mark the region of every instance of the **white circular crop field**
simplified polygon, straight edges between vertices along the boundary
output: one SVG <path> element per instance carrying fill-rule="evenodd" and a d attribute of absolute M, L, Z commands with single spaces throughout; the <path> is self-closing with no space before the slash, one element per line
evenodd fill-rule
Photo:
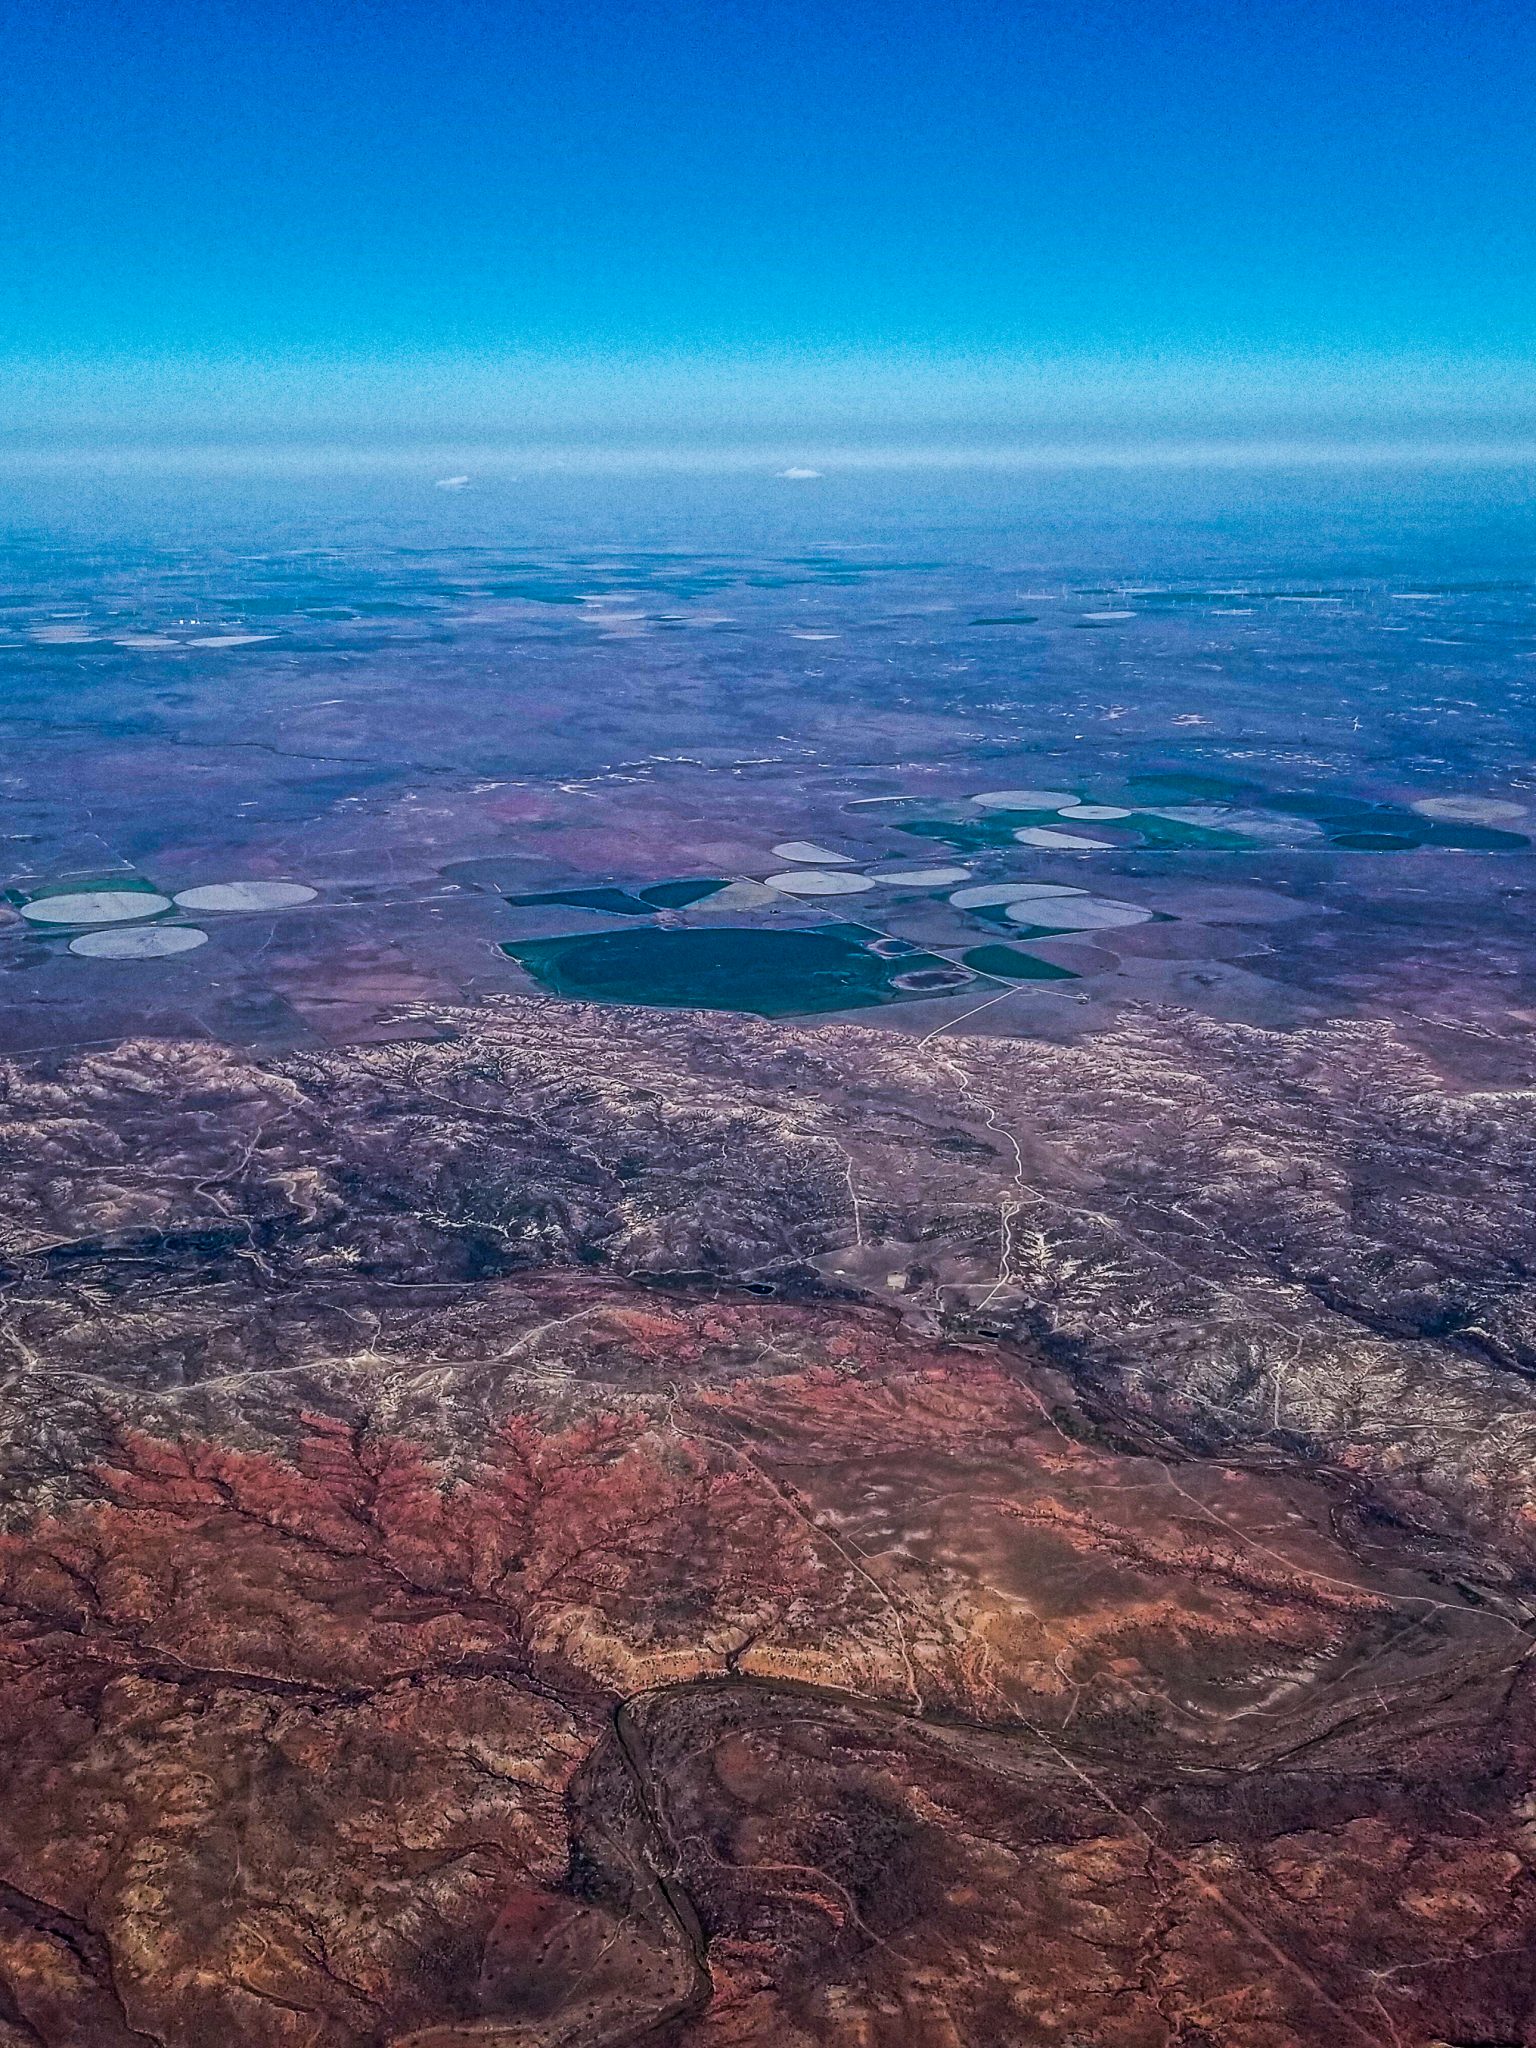
<path fill-rule="evenodd" d="M 167 957 L 197 949 L 208 942 L 208 933 L 193 927 L 171 925 L 102 930 L 84 933 L 72 940 L 69 949 L 72 953 L 91 958 L 133 961 Z"/>
<path fill-rule="evenodd" d="M 1513 801 L 1473 796 L 1425 797 L 1413 802 L 1411 808 L 1419 814 L 1436 821 L 1488 825 L 1500 825 L 1527 816 L 1527 807 Z"/>
<path fill-rule="evenodd" d="M 292 883 L 257 881 L 235 881 L 199 886 L 178 892 L 174 900 L 178 906 L 200 912 L 249 912 L 293 907 L 314 900 L 318 893 L 313 887 Z"/>
<path fill-rule="evenodd" d="M 1013 837 L 1020 844 L 1043 850 L 1110 850 L 1110 843 L 1094 838 L 1047 828 L 1028 827 L 1015 830 Z"/>
<path fill-rule="evenodd" d="M 131 922 L 156 916 L 172 909 L 171 901 L 165 896 L 142 890 L 98 889 L 63 893 L 33 900 L 19 907 L 21 916 L 34 923 L 48 925 L 102 925 Z"/>
<path fill-rule="evenodd" d="M 1013 922 L 1061 931 L 1086 931 L 1114 929 L 1149 921 L 1153 913 L 1141 907 L 1108 899 L 1085 897 L 1067 902 L 1054 901 L 1047 903 L 1020 901 L 1008 905 L 1004 914 Z"/>
<path fill-rule="evenodd" d="M 947 900 L 955 907 L 963 909 L 1004 906 L 1016 901 L 1065 897 L 1084 897 L 1089 892 L 1065 885 L 1042 883 L 998 883 L 977 885 L 956 890 Z"/>
<path fill-rule="evenodd" d="M 826 848 L 814 842 L 797 840 L 792 840 L 773 845 L 772 852 L 776 857 L 816 865 L 853 865 L 851 857 Z"/>
<path fill-rule="evenodd" d="M 1019 788 L 983 792 L 972 796 L 970 801 L 981 808 L 1026 811 L 1056 811 L 1063 807 L 1076 804 L 1077 798 L 1073 792 L 1033 788 Z"/>

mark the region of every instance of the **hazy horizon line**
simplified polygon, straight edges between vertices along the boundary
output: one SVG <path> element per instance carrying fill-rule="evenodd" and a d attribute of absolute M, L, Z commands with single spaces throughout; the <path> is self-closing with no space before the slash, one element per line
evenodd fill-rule
<path fill-rule="evenodd" d="M 1252 351 L 1039 354 L 922 350 L 895 343 L 879 350 L 748 347 L 714 351 L 284 352 L 215 355 L 0 358 L 0 449 L 46 451 L 229 446 L 510 449 L 533 451 L 689 450 L 688 460 L 718 460 L 717 450 L 837 451 L 838 461 L 929 460 L 923 451 L 946 450 L 944 459 L 1060 461 L 1065 449 L 1077 460 L 1160 459 L 1167 448 L 1524 448 L 1536 440 L 1536 360 L 1510 356 Z"/>
<path fill-rule="evenodd" d="M 424 484 L 448 491 L 472 489 L 477 482 L 515 481 L 518 474 L 655 472 L 753 474 L 788 483 L 813 483 L 860 472 L 971 470 L 996 472 L 1071 469 L 1352 467 L 1515 467 L 1536 465 L 1535 432 L 1502 438 L 1298 436 L 1150 436 L 1140 439 L 1045 442 L 833 444 L 778 441 L 665 443 L 278 438 L 130 439 L 33 446 L 0 442 L 0 469 L 15 474 L 90 472 L 107 475 L 180 471 L 199 474 L 416 473 Z"/>

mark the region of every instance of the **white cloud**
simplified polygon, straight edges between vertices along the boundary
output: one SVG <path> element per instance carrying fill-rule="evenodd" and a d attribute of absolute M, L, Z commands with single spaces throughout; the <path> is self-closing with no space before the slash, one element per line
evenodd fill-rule
<path fill-rule="evenodd" d="M 471 480 L 468 475 L 453 475 L 437 479 L 435 487 L 441 490 L 452 491 L 463 489 L 468 486 Z"/>
<path fill-rule="evenodd" d="M 776 473 L 781 479 L 794 480 L 804 480 L 817 478 L 821 475 L 820 471 L 813 468 L 792 466 Z"/>

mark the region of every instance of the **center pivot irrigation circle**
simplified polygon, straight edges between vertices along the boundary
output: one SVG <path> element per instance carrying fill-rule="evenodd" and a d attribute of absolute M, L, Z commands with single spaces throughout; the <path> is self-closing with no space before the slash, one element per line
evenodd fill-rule
<path fill-rule="evenodd" d="M 292 907 L 315 900 L 318 892 L 314 888 L 294 883 L 258 881 L 233 881 L 194 887 L 177 893 L 175 901 L 179 907 L 199 912 L 225 912 L 258 911 Z"/>
<path fill-rule="evenodd" d="M 148 891 L 121 889 L 99 889 L 58 894 L 28 902 L 20 907 L 20 916 L 35 923 L 53 925 L 101 925 L 131 922 L 159 915 L 173 908 L 170 899 Z"/>
<path fill-rule="evenodd" d="M 84 933 L 72 940 L 69 949 L 71 953 L 92 958 L 116 960 L 140 960 L 166 957 L 191 951 L 207 943 L 209 934 L 195 927 L 170 925 L 101 930 Z"/>

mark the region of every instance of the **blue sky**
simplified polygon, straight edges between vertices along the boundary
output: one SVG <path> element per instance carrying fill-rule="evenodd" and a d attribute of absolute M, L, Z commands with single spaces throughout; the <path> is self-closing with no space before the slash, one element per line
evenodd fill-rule
<path fill-rule="evenodd" d="M 1536 64 L 1527 8 L 1497 0 L 1417 4 L 998 4 L 985 0 L 527 5 L 521 0 L 315 0 L 299 5 L 42 0 L 0 8 L 1 426 L 195 434 L 204 431 L 759 434 L 1072 432 L 1097 419 L 1198 424 L 1510 422 L 1529 415 L 1536 284 Z"/>

